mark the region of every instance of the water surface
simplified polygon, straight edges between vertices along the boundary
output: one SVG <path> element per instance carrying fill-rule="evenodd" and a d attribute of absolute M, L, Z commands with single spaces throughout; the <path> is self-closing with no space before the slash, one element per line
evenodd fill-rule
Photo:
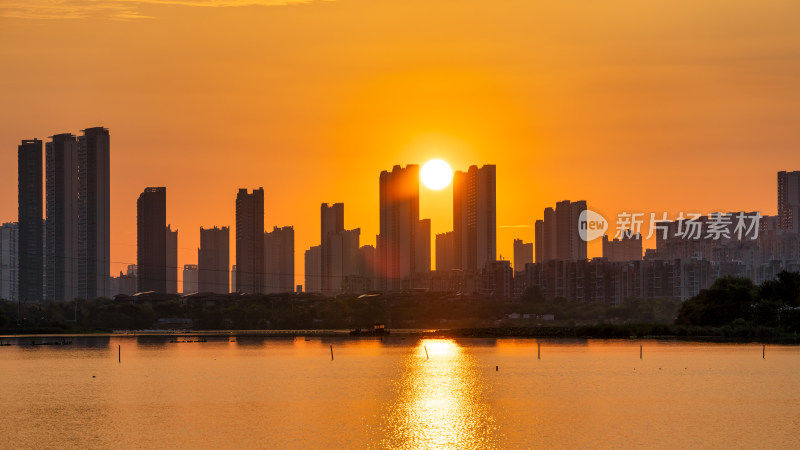
<path fill-rule="evenodd" d="M 547 341 L 503 339 L 408 339 L 266 338 L 207 337 L 208 342 L 169 342 L 176 337 L 73 337 L 71 346 L 32 346 L 29 338 L 20 338 L 17 345 L 0 347 L 0 448 L 79 447 L 83 448 L 222 447 L 302 448 L 467 448 L 549 447 L 678 448 L 682 447 L 795 448 L 800 427 L 800 346 L 768 346 L 763 360 L 761 344 L 708 344 L 650 341 Z"/>

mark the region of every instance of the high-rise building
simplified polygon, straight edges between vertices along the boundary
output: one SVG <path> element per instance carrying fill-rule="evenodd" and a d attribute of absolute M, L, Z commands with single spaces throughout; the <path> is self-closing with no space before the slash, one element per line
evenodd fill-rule
<path fill-rule="evenodd" d="M 183 268 L 182 279 L 183 277 L 183 287 L 182 292 L 183 294 L 198 292 L 198 265 L 190 264 L 185 264 Z M 227 269 L 225 271 L 227 274 Z"/>
<path fill-rule="evenodd" d="M 231 266 L 230 277 L 231 282 L 230 280 L 231 285 L 230 290 L 232 292 L 239 292 L 236 285 L 236 273 L 237 271 L 236 266 L 235 264 Z"/>
<path fill-rule="evenodd" d="M 236 275 L 237 279 L 236 284 L 238 290 L 243 293 L 256 294 L 264 293 L 264 274 L 265 270 L 264 255 L 264 191 L 262 187 L 257 190 L 255 188 L 252 193 L 248 193 L 246 189 L 240 189 L 237 196 L 236 203 L 236 262 L 237 270 Z"/>
<path fill-rule="evenodd" d="M 453 180 L 453 219 L 455 250 L 455 260 L 459 269 L 477 273 L 489 262 L 496 261 L 496 165 L 484 165 L 483 167 L 471 166 L 466 172 L 456 171 Z"/>
<path fill-rule="evenodd" d="M 544 240 L 544 222 L 541 218 L 535 221 L 534 229 L 535 255 L 535 262 L 542 262 L 544 258 L 543 259 L 544 248 L 541 244 Z"/>
<path fill-rule="evenodd" d="M 395 165 L 391 172 L 383 171 L 380 175 L 380 232 L 377 238 L 377 268 L 379 279 L 379 290 L 397 290 L 409 288 L 412 276 L 417 272 L 416 263 L 417 239 L 416 234 L 419 227 L 419 166 L 410 164 L 404 168 Z"/>
<path fill-rule="evenodd" d="M 76 137 L 68 133 L 51 136 L 51 141 L 46 143 L 46 264 L 46 299 L 50 301 L 69 301 L 79 296 L 79 230 L 78 226 L 79 212 L 79 145 Z"/>
<path fill-rule="evenodd" d="M 525 272 L 525 265 L 529 263 L 533 263 L 533 243 L 525 243 L 520 239 L 514 239 L 513 244 L 513 270 L 516 272 Z"/>
<path fill-rule="evenodd" d="M 321 262 L 322 256 L 321 246 L 313 246 L 304 252 L 304 268 L 305 272 L 304 276 L 305 280 L 305 292 L 321 292 L 322 288 Z"/>
<path fill-rule="evenodd" d="M 78 138 L 78 167 L 79 189 L 78 207 L 79 211 L 78 225 L 79 241 L 79 297 L 86 298 L 110 297 L 110 138 L 108 130 L 102 127 L 82 129 L 83 135 Z"/>
<path fill-rule="evenodd" d="M 18 270 L 19 266 L 18 259 L 18 230 L 19 228 L 17 223 L 5 223 L 0 226 L 0 299 L 11 301 L 18 301 Z"/>
<path fill-rule="evenodd" d="M 431 219 L 422 219 L 417 222 L 415 258 L 415 273 L 422 274 L 428 274 L 431 270 Z"/>
<path fill-rule="evenodd" d="M 229 292 L 229 267 L 230 262 L 229 249 L 229 227 L 219 228 L 215 226 L 209 229 L 200 228 L 200 247 L 198 251 L 198 292 L 209 292 L 221 294 Z"/>
<path fill-rule="evenodd" d="M 140 195 L 137 201 L 137 288 L 139 292 L 153 291 L 163 293 L 167 291 L 166 269 L 167 265 L 166 218 L 166 187 L 148 187 Z"/>
<path fill-rule="evenodd" d="M 37 139 L 24 140 L 18 147 L 18 268 L 17 278 L 19 299 L 25 301 L 41 301 L 44 297 L 43 287 L 45 274 L 44 269 L 44 243 L 42 191 L 43 172 L 42 159 L 42 141 Z"/>
<path fill-rule="evenodd" d="M 324 202 L 321 206 L 321 262 L 320 266 L 321 280 L 321 291 L 330 294 L 342 292 L 344 278 L 358 275 L 358 258 L 360 239 L 360 229 L 344 230 L 344 205 L 340 203 L 329 205 Z"/>
<path fill-rule="evenodd" d="M 587 259 L 587 242 L 580 237 L 578 223 L 581 213 L 588 208 L 585 201 L 572 202 L 566 200 L 557 203 L 555 210 L 549 207 L 544 210 L 544 220 L 537 222 L 535 230 L 536 238 L 535 242 L 537 258 L 542 257 L 536 262 L 543 262 L 551 260 L 579 261 Z"/>
<path fill-rule="evenodd" d="M 571 202 L 566 200 L 556 204 L 556 245 L 557 259 L 564 260 L 585 260 L 587 256 L 587 242 L 580 237 L 578 224 L 581 213 L 586 209 L 586 201 Z"/>
<path fill-rule="evenodd" d="M 280 227 L 275 226 L 272 232 L 266 232 L 264 235 L 265 267 L 265 278 L 266 282 L 265 293 L 289 293 L 294 291 L 294 231 L 292 226 Z"/>
<path fill-rule="evenodd" d="M 779 228 L 785 230 L 790 230 L 794 232 L 800 232 L 800 171 L 787 172 L 781 170 L 778 174 L 778 184 L 777 188 L 778 198 L 778 214 Z"/>
<path fill-rule="evenodd" d="M 178 293 L 178 261 L 177 257 L 178 249 L 178 230 L 171 230 L 171 225 L 168 224 L 165 229 L 166 233 L 165 239 L 166 245 L 166 265 L 165 267 L 166 293 Z"/>
<path fill-rule="evenodd" d="M 137 266 L 134 264 L 128 264 L 126 273 L 120 271 L 119 276 L 111 278 L 111 292 L 110 296 L 123 295 L 133 295 L 137 293 Z"/>
<path fill-rule="evenodd" d="M 448 232 L 437 234 L 435 243 L 436 265 L 436 271 L 449 271 L 457 268 L 454 257 L 455 253 L 454 233 L 451 231 Z"/>
<path fill-rule="evenodd" d="M 604 235 L 602 243 L 603 257 L 607 259 L 611 262 L 616 262 L 635 261 L 642 260 L 643 242 L 640 232 L 632 236 L 623 236 L 619 239 L 609 239 L 608 235 Z"/>

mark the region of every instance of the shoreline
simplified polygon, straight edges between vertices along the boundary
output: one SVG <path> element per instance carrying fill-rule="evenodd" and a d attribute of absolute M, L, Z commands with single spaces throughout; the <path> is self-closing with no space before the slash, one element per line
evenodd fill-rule
<path fill-rule="evenodd" d="M 753 328 L 730 330 L 709 327 L 681 328 L 670 325 L 587 325 L 581 326 L 457 328 L 453 329 L 394 329 L 385 335 L 374 334 L 351 335 L 349 330 L 340 329 L 330 330 L 236 330 L 125 330 L 86 332 L 47 330 L 0 330 L 0 343 L 7 339 L 83 337 L 169 337 L 240 338 L 292 338 L 303 337 L 361 339 L 390 339 L 394 338 L 435 339 L 439 338 L 454 339 L 471 338 L 573 340 L 610 340 L 627 341 L 650 340 L 726 343 L 764 343 L 798 345 L 797 335 L 782 333 L 775 329 Z"/>

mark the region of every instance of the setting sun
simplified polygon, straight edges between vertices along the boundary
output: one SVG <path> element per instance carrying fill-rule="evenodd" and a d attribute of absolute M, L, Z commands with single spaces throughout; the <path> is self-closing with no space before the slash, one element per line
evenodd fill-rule
<path fill-rule="evenodd" d="M 448 163 L 440 159 L 433 159 L 424 164 L 421 170 L 420 175 L 421 180 L 426 187 L 433 190 L 440 190 L 448 186 L 452 179 L 453 173 L 451 168 Z"/>

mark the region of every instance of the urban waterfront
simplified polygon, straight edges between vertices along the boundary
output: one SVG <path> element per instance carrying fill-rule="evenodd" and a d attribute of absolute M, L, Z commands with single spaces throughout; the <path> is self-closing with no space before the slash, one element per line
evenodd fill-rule
<path fill-rule="evenodd" d="M 314 336 L 278 338 L 214 335 L 3 337 L 0 353 L 3 381 L 0 385 L 0 448 L 258 447 L 263 448 L 367 448 L 684 447 L 794 448 L 800 419 L 799 346 L 705 343 L 628 340 L 420 339 L 393 334 L 382 339 L 356 339 Z M 30 345 L 34 343 L 71 343 L 67 345 Z"/>

